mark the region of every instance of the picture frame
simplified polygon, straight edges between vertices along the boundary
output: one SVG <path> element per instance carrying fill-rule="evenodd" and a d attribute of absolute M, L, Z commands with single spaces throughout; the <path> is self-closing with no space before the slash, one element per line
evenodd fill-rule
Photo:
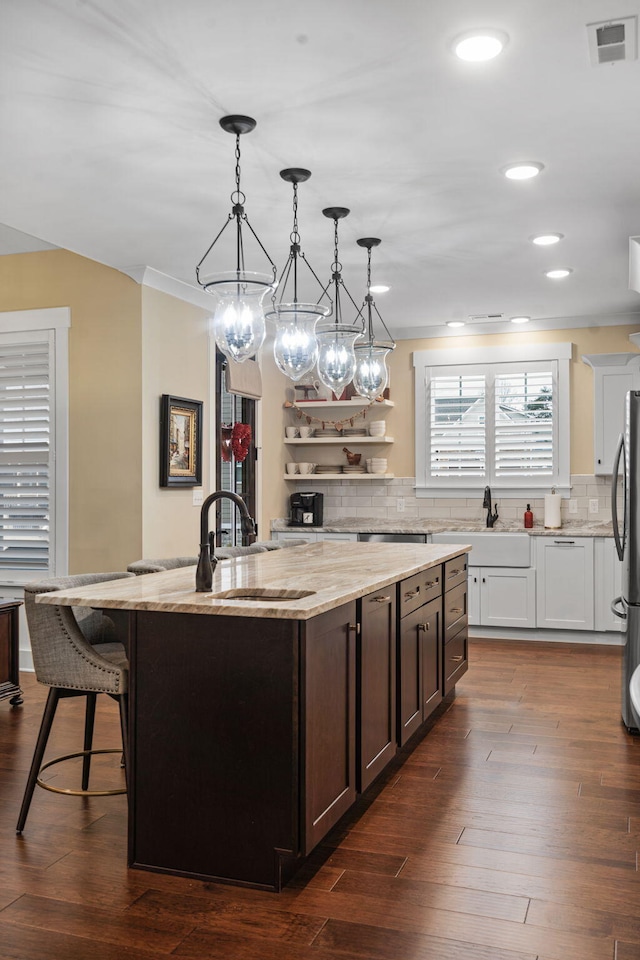
<path fill-rule="evenodd" d="M 194 487 L 202 485 L 202 418 L 203 402 L 164 394 L 161 398 L 160 409 L 160 486 L 172 488 Z"/>

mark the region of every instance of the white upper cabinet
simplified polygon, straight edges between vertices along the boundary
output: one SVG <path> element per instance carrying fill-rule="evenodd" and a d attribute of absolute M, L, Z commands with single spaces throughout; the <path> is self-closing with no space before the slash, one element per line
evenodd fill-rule
<path fill-rule="evenodd" d="M 640 390 L 640 353 L 620 353 L 615 354 L 583 355 L 582 360 L 592 367 L 594 376 L 594 474 L 611 476 L 614 455 L 619 435 L 623 431 L 625 411 L 625 401 L 628 390 Z"/>

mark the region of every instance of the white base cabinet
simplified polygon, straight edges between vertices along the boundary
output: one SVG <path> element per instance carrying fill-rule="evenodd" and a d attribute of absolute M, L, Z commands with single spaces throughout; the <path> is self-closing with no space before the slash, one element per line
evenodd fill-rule
<path fill-rule="evenodd" d="M 532 568 L 470 567 L 468 573 L 468 590 L 469 624 L 500 627 L 531 628 L 536 626 L 536 571 Z"/>
<path fill-rule="evenodd" d="M 537 599 L 537 627 L 575 630 L 594 630 L 594 540 L 590 538 L 566 538 L 558 537 L 536 537 Z"/>

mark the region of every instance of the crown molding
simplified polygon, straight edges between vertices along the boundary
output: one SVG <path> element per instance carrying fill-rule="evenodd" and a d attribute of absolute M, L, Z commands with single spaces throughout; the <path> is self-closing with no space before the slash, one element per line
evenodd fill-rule
<path fill-rule="evenodd" d="M 447 338 L 490 335 L 488 334 L 519 334 L 553 330 L 632 325 L 640 326 L 640 311 L 638 312 L 604 316 L 585 316 L 533 319 L 528 324 L 519 326 L 503 320 L 498 322 L 477 324 L 467 323 L 462 328 L 449 328 L 445 323 L 435 326 L 397 328 L 392 331 L 396 340 Z"/>
<path fill-rule="evenodd" d="M 119 268 L 121 272 L 129 276 L 138 284 L 152 288 L 181 300 L 202 308 L 211 313 L 215 307 L 215 299 L 210 295 L 197 287 L 147 266 L 143 265 Z"/>

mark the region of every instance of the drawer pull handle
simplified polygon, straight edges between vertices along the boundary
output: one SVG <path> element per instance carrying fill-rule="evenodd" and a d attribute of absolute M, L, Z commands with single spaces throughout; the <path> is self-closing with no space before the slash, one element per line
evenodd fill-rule
<path fill-rule="evenodd" d="M 462 654 L 457 656 L 452 656 L 451 659 L 452 661 L 457 662 L 462 660 L 463 658 Z"/>
<path fill-rule="evenodd" d="M 430 588 L 438 584 L 439 582 L 439 578 L 434 579 L 436 580 L 426 581 L 426 587 Z"/>
<path fill-rule="evenodd" d="M 406 603 L 406 601 L 411 599 L 416 596 L 420 593 L 420 587 L 417 587 L 414 591 L 410 591 L 404 594 L 404 600 Z"/>
<path fill-rule="evenodd" d="M 352 624 L 354 623 L 348 623 L 348 628 L 350 632 L 354 632 L 357 634 L 355 635 L 360 635 L 360 623 Z"/>
<path fill-rule="evenodd" d="M 451 577 L 459 575 L 462 571 L 461 570 L 456 568 L 457 569 L 454 569 L 449 572 L 449 576 Z"/>
<path fill-rule="evenodd" d="M 417 628 L 422 631 L 427 632 L 430 630 L 430 626 L 428 622 L 423 622 L 425 623 L 418 623 Z"/>
<path fill-rule="evenodd" d="M 554 544 L 564 546 L 562 545 L 569 546 L 575 545 L 575 540 L 554 540 Z"/>
<path fill-rule="evenodd" d="M 463 608 L 457 607 L 455 608 L 451 608 L 449 612 L 459 614 L 463 612 Z"/>
<path fill-rule="evenodd" d="M 372 597 L 372 602 L 383 603 L 385 603 L 390 602 L 391 598 L 390 596 L 377 596 L 373 598 Z"/>

